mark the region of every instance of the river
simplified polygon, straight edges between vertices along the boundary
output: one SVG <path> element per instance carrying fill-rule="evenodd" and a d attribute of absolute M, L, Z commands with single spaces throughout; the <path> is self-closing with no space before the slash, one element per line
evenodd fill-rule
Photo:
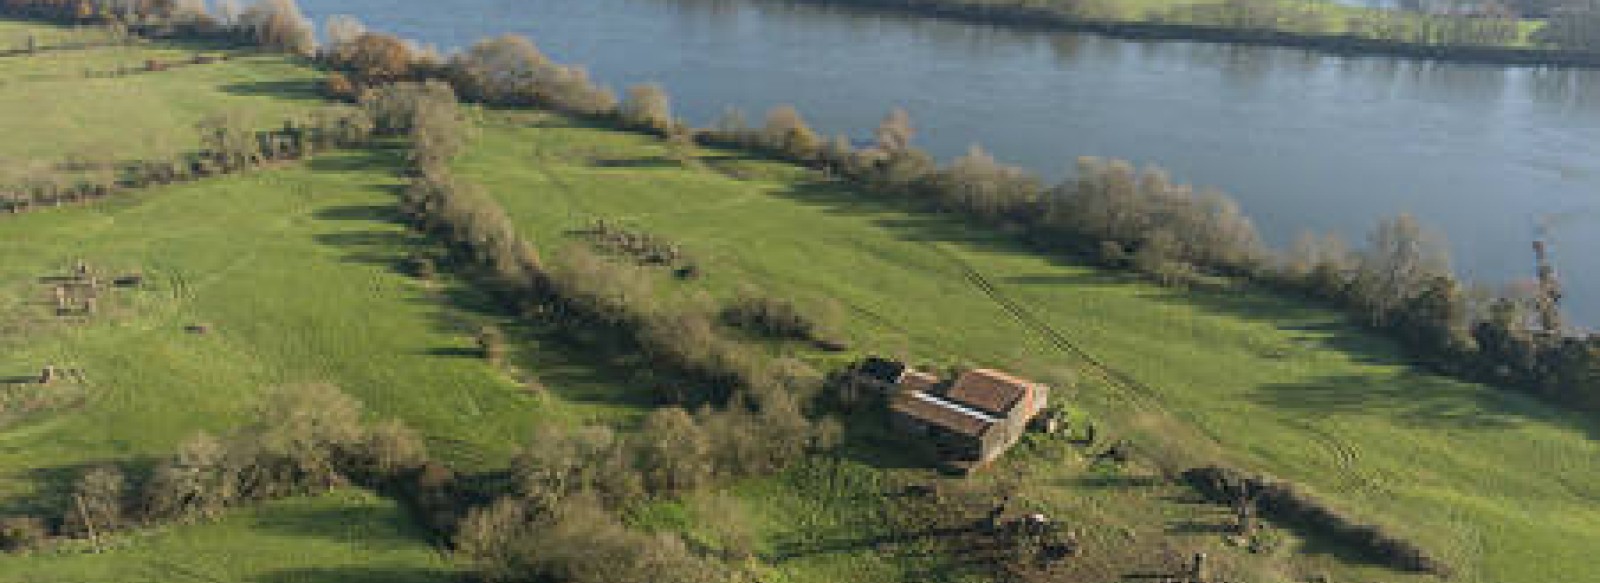
<path fill-rule="evenodd" d="M 1590 253 L 1600 251 L 1600 72 L 1448 64 L 1381 57 L 1345 57 L 1286 49 L 1179 42 L 1138 42 L 1078 34 L 1048 34 L 761 0 L 300 0 L 311 17 L 351 14 L 375 28 L 451 49 L 500 32 L 527 34 L 559 62 L 586 64 L 596 78 L 616 88 L 649 80 L 668 87 L 680 115 L 705 124 L 729 107 L 741 108 L 754 121 L 775 104 L 796 104 L 819 130 L 865 137 L 891 107 L 904 106 L 920 128 L 918 144 L 945 158 L 980 143 L 999 158 L 1059 179 L 1078 155 L 1108 156 L 1161 165 L 1180 180 L 1223 190 L 1239 200 L 1268 240 L 1281 247 L 1305 230 L 1336 231 L 1357 242 L 1378 218 L 1408 211 L 1448 234 L 1457 267 L 1466 277 L 1494 289 L 1529 278 L 1533 271 L 1530 246 L 1535 218 L 1555 214 L 1554 251 L 1567 289 L 1567 308 L 1580 323 L 1600 324 L 1600 270 Z"/>

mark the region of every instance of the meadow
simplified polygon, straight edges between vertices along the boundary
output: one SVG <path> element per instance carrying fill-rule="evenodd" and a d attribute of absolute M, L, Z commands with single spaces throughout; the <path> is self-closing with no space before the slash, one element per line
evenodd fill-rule
<path fill-rule="evenodd" d="M 458 568 L 423 542 L 409 516 L 391 501 L 361 491 L 337 491 L 321 497 L 278 501 L 234 512 L 216 522 L 195 526 L 161 529 L 116 542 L 117 546 L 104 553 L 45 554 L 6 558 L 0 569 L 0 580 L 24 582 L 171 583 L 230 581 L 256 583 L 443 583 L 456 580 Z"/>
<path fill-rule="evenodd" d="M 67 50 L 46 50 L 33 55 L 0 55 L 0 124 L 9 134 L 29 137 L 0 144 L 0 184 L 69 175 L 95 163 L 164 158 L 198 148 L 196 124 L 210 115 L 235 114 L 265 129 L 324 105 L 314 92 L 321 74 L 284 57 L 203 45 L 140 42 L 130 46 L 97 46 Z M 30 33 L 46 47 L 80 38 L 97 39 L 104 35 L 61 27 L 0 22 L 0 51 L 21 45 Z M 181 65 L 158 71 L 142 71 L 149 61 Z M 190 64 L 196 55 L 229 59 L 205 64 Z M 110 75 L 120 70 L 136 71 L 126 75 Z"/>
<path fill-rule="evenodd" d="M 668 294 L 728 298 L 749 286 L 811 306 L 839 305 L 840 334 L 859 353 L 879 353 L 925 364 L 1007 367 L 1056 386 L 1055 400 L 1115 439 L 1130 439 L 1140 460 L 1125 469 L 1103 464 L 1062 437 L 1033 437 L 975 482 L 1015 488 L 1018 504 L 1047 513 L 1080 533 L 1087 549 L 1074 567 L 1080 580 L 1111 580 L 1203 550 L 1232 581 L 1424 581 L 1368 564 L 1341 548 L 1274 528 L 1284 547 L 1255 552 L 1225 542 L 1226 510 L 1194 502 L 1186 488 L 1150 477 L 1220 461 L 1304 483 L 1340 507 L 1415 540 L 1457 568 L 1459 582 L 1589 580 L 1589 552 L 1600 539 L 1600 455 L 1595 422 L 1507 393 L 1419 372 L 1391 344 L 1349 325 L 1341 315 L 1257 292 L 1171 290 L 1020 247 L 1006 235 L 875 199 L 810 171 L 733 152 L 670 146 L 657 138 L 585 125 L 550 113 L 489 111 L 458 172 L 494 194 L 547 258 L 583 241 L 571 233 L 601 218 L 681 242 L 703 274 L 691 282 L 658 273 Z M 330 153 L 287 167 L 137 192 L 95 204 L 0 218 L 0 382 L 24 380 L 48 364 L 72 370 L 75 378 L 38 393 L 0 399 L 0 513 L 59 507 L 72 474 L 95 463 L 149 463 L 198 431 L 223 432 L 250 419 L 256 399 L 271 386 L 331 382 L 364 403 L 372 418 L 398 418 L 420 431 L 437 457 L 467 471 L 501 467 L 542 423 L 630 425 L 651 406 L 635 361 L 587 352 L 500 314 L 468 281 L 410 274 L 409 258 L 438 251 L 398 221 L 399 150 Z M 936 479 L 868 410 L 853 415 L 843 449 L 801 461 L 787 472 L 673 500 L 641 503 L 628 518 L 638 527 L 679 531 L 712 548 L 724 543 L 710 523 L 741 515 L 758 553 L 745 565 L 760 580 L 802 583 L 987 580 L 924 545 L 883 545 L 885 507 L 899 488 Z M 67 50 L 0 59 L 0 124 L 37 140 L 0 145 L 0 167 L 47 168 L 84 153 L 105 159 L 161 155 L 193 148 L 193 124 L 209 113 L 249 110 L 266 123 L 325 104 L 311 96 L 318 73 L 279 57 L 243 55 L 225 62 L 104 80 L 82 70 L 192 55 L 193 48 L 149 47 Z M 217 580 L 262 582 L 443 581 L 459 571 L 394 503 L 364 491 L 341 491 L 230 511 L 215 522 L 118 535 L 102 555 L 69 550 L 0 559 L 0 582 Z M 81 262 L 106 278 L 139 273 L 139 285 L 107 289 L 93 316 L 58 315 L 49 285 Z M 481 358 L 472 336 L 487 323 L 511 333 L 509 366 L 496 368 Z M 833 368 L 853 355 L 811 354 L 813 364 Z M 32 25 L 0 24 L 2 39 Z"/>
<path fill-rule="evenodd" d="M 617 406 L 595 402 L 563 403 L 560 394 L 616 393 L 618 384 L 595 376 L 600 367 L 571 365 L 558 354 L 525 345 L 520 363 L 546 373 L 547 394 L 537 395 L 478 356 L 473 334 L 491 320 L 472 291 L 446 279 L 427 283 L 399 272 L 408 254 L 422 246 L 392 220 L 395 152 L 332 154 L 297 167 L 140 192 L 107 203 L 6 217 L 0 228 L 0 380 L 34 378 L 46 364 L 81 372 L 84 382 L 69 381 L 44 389 L 74 396 L 54 406 L 0 419 L 0 507 L 12 512 L 59 506 L 71 478 L 84 467 L 102 463 L 141 463 L 171 454 L 180 442 L 203 430 L 218 435 L 249 420 L 260 393 L 278 385 L 330 382 L 362 401 L 373 418 L 400 418 L 423 434 L 435 455 L 462 468 L 500 467 L 542 420 L 615 418 Z M 0 581 L 106 581 L 113 565 L 158 580 L 183 574 L 177 563 L 230 580 L 289 581 L 385 580 L 381 568 L 367 579 L 349 578 L 339 569 L 272 578 L 284 566 L 398 564 L 442 569 L 435 549 L 391 502 L 362 497 L 279 503 L 230 515 L 218 524 L 178 528 L 149 537 L 139 535 L 106 556 L 40 557 L 0 566 Z M 48 280 L 69 273 L 80 260 L 104 278 L 141 273 L 141 285 L 105 291 L 94 316 L 57 317 Z M 302 533 L 268 528 L 283 512 L 300 514 Z M 370 549 L 345 531 L 353 528 L 382 533 Z"/>
<path fill-rule="evenodd" d="M 1587 554 L 1600 537 L 1600 513 L 1592 507 L 1600 468 L 1594 421 L 1554 410 L 1524 397 L 1424 373 L 1412 367 L 1391 344 L 1352 327 L 1342 316 L 1287 299 L 1243 291 L 1203 292 L 1161 288 L 1017 247 L 1006 236 L 881 202 L 802 170 L 724 152 L 701 151 L 686 163 L 659 140 L 576 125 L 558 117 L 520 114 L 497 118 L 459 168 L 501 199 L 525 231 L 545 248 L 567 244 L 567 232 L 597 218 L 613 219 L 677 241 L 702 261 L 704 288 L 723 296 L 749 283 L 807 301 L 837 300 L 846 307 L 847 332 L 856 347 L 925 362 L 1000 365 L 1072 389 L 1061 398 L 1106 420 L 1149 457 L 1170 468 L 1220 460 L 1307 484 L 1339 506 L 1414 539 L 1457 567 L 1462 581 L 1583 581 L 1591 574 Z M 1071 496 L 1072 488 L 1052 489 L 1074 475 L 1070 464 L 1027 462 L 1041 495 Z M 1341 555 L 1312 541 L 1302 552 Z"/>

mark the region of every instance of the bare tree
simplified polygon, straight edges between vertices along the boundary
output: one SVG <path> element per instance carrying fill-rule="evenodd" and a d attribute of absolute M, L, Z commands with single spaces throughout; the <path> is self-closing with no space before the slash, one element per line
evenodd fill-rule
<path fill-rule="evenodd" d="M 359 38 L 367 33 L 367 27 L 354 17 L 345 15 L 335 15 L 328 18 L 324 25 L 324 38 L 325 44 L 323 48 L 324 53 L 333 56 L 339 60 L 348 60 L 343 55 Z"/>
<path fill-rule="evenodd" d="M 628 97 L 623 103 L 619 111 L 625 123 L 658 132 L 668 132 L 674 124 L 670 99 L 664 89 L 656 84 L 642 84 L 629 88 Z"/>
<path fill-rule="evenodd" d="M 646 417 L 635 448 L 638 465 L 647 488 L 656 492 L 691 490 L 709 481 L 712 473 L 711 444 L 707 436 L 688 413 L 679 408 L 671 407 L 656 410 Z"/>
<path fill-rule="evenodd" d="M 112 465 L 92 468 L 79 478 L 73 490 L 73 507 L 67 512 L 63 525 L 69 533 L 93 536 L 121 527 L 124 523 L 126 503 L 126 481 L 122 471 Z"/>
<path fill-rule="evenodd" d="M 812 157 L 817 151 L 821 143 L 819 137 L 807 124 L 799 112 L 793 106 L 783 105 L 775 108 L 769 112 L 762 130 L 762 144 L 766 147 L 783 153 L 788 156 L 802 159 Z"/>
<path fill-rule="evenodd" d="M 1425 228 L 1411 215 L 1403 214 L 1393 218 L 1381 220 L 1369 236 L 1367 246 L 1360 254 L 1357 274 L 1354 283 L 1355 292 L 1374 325 L 1384 325 L 1404 303 L 1422 292 L 1429 280 L 1440 275 L 1450 273 L 1449 255 L 1442 236 Z"/>
<path fill-rule="evenodd" d="M 879 149 L 887 153 L 895 153 L 908 150 L 911 146 L 915 133 L 909 113 L 905 110 L 900 108 L 894 108 L 880 124 L 875 133 L 876 142 Z"/>
<path fill-rule="evenodd" d="M 183 444 L 174 458 L 158 466 L 144 489 L 144 510 L 147 515 L 157 518 L 185 520 L 210 517 L 233 501 L 238 496 L 236 476 L 227 456 L 227 448 L 222 442 L 207 434 L 201 433 Z"/>
<path fill-rule="evenodd" d="M 314 27 L 304 15 L 295 0 L 260 0 L 238 16 L 238 24 L 246 30 L 256 42 L 263 46 L 292 54 L 308 56 L 314 54 L 316 46 Z"/>

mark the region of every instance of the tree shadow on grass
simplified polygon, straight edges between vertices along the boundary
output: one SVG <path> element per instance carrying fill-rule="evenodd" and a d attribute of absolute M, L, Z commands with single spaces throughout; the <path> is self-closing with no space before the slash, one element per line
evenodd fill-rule
<path fill-rule="evenodd" d="M 392 177 L 394 169 L 399 167 L 404 158 L 406 150 L 401 143 L 385 143 L 356 150 L 343 150 L 317 155 L 307 162 L 306 166 L 314 172 L 345 173 L 377 171 Z"/>
<path fill-rule="evenodd" d="M 909 199 L 892 199 L 864 193 L 857 188 L 842 182 L 818 180 L 796 184 L 791 188 L 771 191 L 777 196 L 818 209 L 829 215 L 865 219 L 898 240 L 916 243 L 953 245 L 962 251 L 1022 255 L 1045 259 L 1050 265 L 1074 269 L 1071 273 L 1051 273 L 1028 276 L 1039 283 L 1059 283 L 1049 279 L 1057 277 L 1095 277 L 1094 282 L 1127 282 L 1133 280 L 1124 274 L 1110 271 L 1082 271 L 1088 265 L 1077 257 L 1066 253 L 1044 249 L 1023 240 L 1020 236 L 993 226 L 979 224 L 958 215 L 941 213 Z"/>
<path fill-rule="evenodd" d="M 483 358 L 482 351 L 474 348 L 458 347 L 438 347 L 429 349 L 425 353 L 430 356 L 445 358 L 479 359 Z"/>
<path fill-rule="evenodd" d="M 899 240 L 954 245 L 964 251 L 1031 255 L 1072 272 L 1030 274 L 997 280 L 1005 284 L 1023 286 L 1092 285 L 1127 285 L 1132 292 L 1151 300 L 1252 323 L 1267 324 L 1283 332 L 1287 350 L 1325 350 L 1340 353 L 1361 364 L 1398 367 L 1405 372 L 1391 377 L 1357 375 L 1261 387 L 1254 399 L 1263 405 L 1315 415 L 1379 411 L 1392 416 L 1397 423 L 1493 429 L 1531 420 L 1580 429 L 1600 440 L 1600 427 L 1592 420 L 1562 413 L 1509 390 L 1458 382 L 1423 370 L 1415 359 L 1407 357 L 1394 341 L 1359 327 L 1341 313 L 1292 296 L 1259 289 L 1193 290 L 1157 287 L 1127 273 L 1100 269 L 1084 270 L 1091 265 L 1067 253 L 1040 248 L 998 228 L 913 206 L 915 202 L 868 195 L 844 183 L 817 181 L 778 192 L 779 196 L 841 216 L 867 218 Z"/>
<path fill-rule="evenodd" d="M 1422 373 L 1402 372 L 1394 375 L 1343 375 L 1325 376 L 1306 382 L 1271 384 L 1258 387 L 1248 398 L 1259 405 L 1305 417 L 1336 417 L 1344 415 L 1379 415 L 1392 419 L 1397 425 L 1446 429 L 1508 429 L 1531 421 L 1572 426 L 1587 431 L 1592 438 L 1600 438 L 1600 428 L 1573 415 L 1563 415 L 1534 401 L 1532 397 L 1485 389 Z"/>
<path fill-rule="evenodd" d="M 439 569 L 406 569 L 387 567 L 339 567 L 337 568 L 313 568 L 278 570 L 253 579 L 253 583 L 459 583 L 473 580 L 462 573 Z"/>
<path fill-rule="evenodd" d="M 221 87 L 222 91 L 232 95 L 245 96 L 268 97 L 294 101 L 315 101 L 321 103 L 328 102 L 320 93 L 317 80 L 307 79 L 295 79 L 293 80 L 277 80 L 244 82 L 228 84 Z"/>
<path fill-rule="evenodd" d="M 256 507 L 250 521 L 253 530 L 290 536 L 297 539 L 319 539 L 342 543 L 357 544 L 371 548 L 391 548 L 428 543 L 429 537 L 403 508 L 391 506 L 358 505 L 344 504 L 335 506 L 320 504 L 309 506 L 293 504 L 296 500 L 268 502 Z"/>
<path fill-rule="evenodd" d="M 1193 520 L 1180 520 L 1169 523 L 1165 528 L 1165 532 L 1176 535 L 1225 535 L 1237 532 L 1237 527 L 1233 524 L 1221 521 Z"/>
<path fill-rule="evenodd" d="M 939 460 L 930 446 L 914 437 L 894 431 L 889 426 L 888 412 L 877 406 L 868 406 L 843 418 L 845 432 L 835 455 L 877 469 L 935 469 Z"/>
<path fill-rule="evenodd" d="M 160 458 L 149 456 L 136 456 L 128 458 L 106 459 L 59 465 L 35 467 L 19 473 L 15 479 L 30 484 L 31 493 L 23 496 L 0 498 L 0 516 L 15 515 L 30 515 L 48 519 L 62 517 L 71 505 L 71 493 L 77 481 L 92 468 L 113 467 L 124 471 L 127 477 L 144 475 L 159 462 Z"/>
<path fill-rule="evenodd" d="M 346 250 L 340 260 L 349 263 L 378 266 L 394 274 L 408 275 L 410 254 L 403 250 L 417 245 L 416 238 L 405 232 L 393 230 L 382 231 L 354 231 L 318 234 L 313 237 L 318 243 Z"/>
<path fill-rule="evenodd" d="M 321 208 L 312 215 L 319 220 L 338 221 L 362 221 L 391 224 L 401 223 L 403 219 L 399 211 L 394 205 L 386 204 L 378 204 L 374 205 L 352 205 Z"/>
<path fill-rule="evenodd" d="M 504 333 L 512 349 L 507 356 L 507 365 L 529 372 L 547 389 L 566 403 L 626 407 L 644 410 L 661 405 L 655 385 L 673 382 L 669 379 L 658 379 L 644 359 L 625 344 L 604 337 L 576 338 L 550 325 L 515 316 L 513 311 L 484 290 L 452 273 L 446 273 L 435 285 L 433 292 L 416 300 L 443 308 L 433 312 L 436 331 L 465 337 L 476 334 L 480 325 L 492 323 Z M 473 358 L 482 358 L 476 349 L 455 347 L 441 347 L 428 350 L 434 355 L 468 353 Z"/>
<path fill-rule="evenodd" d="M 635 158 L 631 159 L 615 158 L 605 158 L 591 161 L 591 165 L 598 168 L 615 169 L 642 169 L 665 168 L 672 169 L 681 168 L 682 164 L 678 161 L 666 158 Z"/>

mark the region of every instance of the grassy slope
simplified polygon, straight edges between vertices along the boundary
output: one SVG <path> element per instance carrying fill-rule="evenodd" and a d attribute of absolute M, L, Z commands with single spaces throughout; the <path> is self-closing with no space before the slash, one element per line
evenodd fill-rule
<path fill-rule="evenodd" d="M 109 38 L 108 32 L 103 28 L 91 27 L 56 26 L 31 22 L 6 20 L 0 22 L 0 51 L 22 50 L 27 47 L 30 37 L 36 42 L 35 46 L 48 48 L 67 44 L 86 43 L 98 43 Z"/>
<path fill-rule="evenodd" d="M 464 466 L 498 465 L 524 441 L 532 424 L 553 418 L 577 421 L 637 413 L 609 399 L 627 385 L 606 377 L 604 366 L 567 359 L 530 341 L 519 343 L 518 365 L 535 371 L 552 391 L 538 398 L 476 358 L 471 334 L 490 317 L 477 311 L 482 299 L 454 281 L 424 284 L 395 272 L 400 262 L 419 243 L 390 221 L 397 159 L 387 153 L 330 155 L 292 168 L 141 192 L 91 207 L 68 208 L 0 219 L 0 384 L 36 374 L 44 364 L 81 368 L 89 383 L 52 389 L 66 405 L 21 418 L 0 412 L 0 512 L 25 511 L 57 501 L 71 474 L 88 463 L 143 460 L 166 454 L 195 431 L 223 432 L 247 419 L 256 395 L 272 385 L 331 381 L 365 402 L 374 417 L 399 417 L 426 434 L 435 453 Z M 215 111 L 238 111 L 268 124 L 322 103 L 309 97 L 316 73 L 276 57 L 250 56 L 224 63 L 114 79 L 86 79 L 81 73 L 154 59 L 179 60 L 193 53 L 163 45 L 44 52 L 29 57 L 0 57 L 0 127 L 27 139 L 0 143 L 0 182 L 21 177 L 20 165 L 47 168 L 74 154 L 102 160 L 152 156 L 194 148 L 194 121 Z M 0 561 L 0 581 L 167 581 L 188 579 L 273 582 L 426 581 L 443 578 L 449 568 L 391 505 L 358 493 L 321 499 L 286 501 L 230 515 L 217 524 L 183 527 L 121 541 L 126 547 L 104 555 L 53 555 Z M 143 290 L 108 292 L 97 318 L 83 323 L 55 317 L 47 277 L 64 274 L 80 258 L 109 275 L 140 271 L 148 277 Z M 73 33 L 64 28 L 0 21 L 0 50 L 32 33 L 46 46 Z M 0 388 L 0 410 L 14 404 L 28 392 Z M 182 327 L 201 322 L 213 329 L 204 336 L 185 333 Z"/>
<path fill-rule="evenodd" d="M 1132 427 L 1142 443 L 1181 443 L 1190 457 L 1227 456 L 1308 482 L 1440 549 L 1467 571 L 1464 580 L 1585 580 L 1585 551 L 1600 530 L 1592 509 L 1595 452 L 1585 433 L 1590 426 L 1513 397 L 1405 372 L 1389 347 L 1347 329 L 1327 314 L 1263 298 L 1181 295 L 1042 260 L 961 226 L 874 206 L 831 186 L 813 186 L 782 166 L 720 159 L 688 172 L 659 158 L 663 148 L 644 138 L 591 130 L 497 128 L 466 163 L 548 247 L 589 216 L 623 217 L 683 241 L 705 261 L 708 285 L 724 294 L 746 278 L 805 298 L 835 297 L 852 307 L 850 333 L 860 345 L 932 359 L 1002 363 L 1059 383 L 1083 368 L 968 282 L 968 265 L 1062 333 L 1154 387 L 1155 394 L 1129 393 L 1090 381 L 1071 400 Z M 322 159 L 309 167 L 161 190 L 110 205 L 25 216 L 0 223 L 0 309 L 0 377 L 31 373 L 44 361 L 85 368 L 91 379 L 86 405 L 0 429 L 0 506 L 20 505 L 24 494 L 59 487 L 60 470 L 95 461 L 158 455 L 198 428 L 221 429 L 242 419 L 252 395 L 273 383 L 321 380 L 339 383 L 382 415 L 404 417 L 459 462 L 499 459 L 540 419 L 616 418 L 639 410 L 602 363 L 574 362 L 533 344 L 520 357 L 555 390 L 543 399 L 531 398 L 466 354 L 474 315 L 448 308 L 441 299 L 472 303 L 459 289 L 430 290 L 391 271 L 409 243 L 384 215 L 393 203 L 385 159 L 353 154 Z M 855 538 L 867 531 L 886 462 L 881 451 L 854 452 L 838 470 L 803 469 L 736 489 L 762 531 L 774 579 L 800 581 L 938 579 L 937 565 L 879 557 Z M 243 580 L 360 580 L 360 572 L 322 570 L 322 558 L 354 552 L 334 537 L 287 537 L 267 527 L 278 508 L 239 514 L 217 525 L 174 529 L 111 555 L 158 578 L 183 571 L 161 561 L 197 555 L 220 576 Z M 1212 519 L 1203 509 L 1160 503 L 1170 490 L 1096 487 L 1073 451 L 1046 443 L 997 474 L 1030 471 L 1027 493 L 1087 529 L 1086 539 L 1112 548 L 1122 539 L 1161 537 L 1173 524 Z M 178 117 L 251 103 L 284 113 L 303 105 L 267 96 L 239 96 L 238 78 L 265 92 L 304 89 L 308 73 L 271 58 L 128 78 L 156 96 L 144 104 Z M 59 273 L 77 257 L 110 268 L 147 270 L 152 288 L 120 295 L 105 318 L 85 326 L 66 326 L 49 318 L 39 277 Z M 103 133 L 99 122 L 48 122 L 49 140 L 4 155 L 50 161 L 88 143 L 122 140 L 118 156 L 191 145 L 186 118 L 176 130 L 123 115 L 95 119 L 135 130 Z M 19 561 L 28 572 L 0 569 L 0 580 L 103 580 L 110 558 L 79 556 Z M 391 554 L 344 556 L 338 565 L 420 560 L 425 546 L 409 538 Z M 1326 568 L 1351 578 L 1394 580 L 1393 574 L 1314 559 L 1281 567 L 1293 571 Z M 8 76 L 49 58 L 105 64 L 129 57 L 94 57 L 88 51 L 0 62 Z M 109 99 L 74 99 L 59 120 L 89 120 Z M 258 546 L 295 559 L 232 562 L 227 553 Z M 73 95 L 78 83 L 40 69 L 32 82 Z M 290 501 L 279 507 L 369 507 L 368 501 Z M 217 331 L 202 338 L 178 330 L 193 321 L 210 323 Z M 0 84 L 0 101 L 21 99 L 19 88 Z M 1212 536 L 1178 536 L 1179 544 L 1204 545 Z M 144 130 L 172 141 L 129 139 Z M 184 86 L 204 79 L 207 92 Z"/>
<path fill-rule="evenodd" d="M 123 548 L 100 554 L 46 554 L 5 559 L 0 565 L 0 580 L 26 582 L 148 583 L 210 582 L 269 583 L 444 583 L 456 580 L 454 568 L 432 549 L 418 542 L 420 535 L 408 517 L 391 502 L 363 492 L 338 492 L 318 498 L 280 501 L 231 514 L 215 523 L 143 533 Z"/>
<path fill-rule="evenodd" d="M 450 305 L 473 305 L 474 297 L 452 285 L 430 286 L 394 271 L 412 243 L 403 229 L 387 220 L 393 201 L 392 157 L 382 154 L 332 154 L 300 167 L 149 191 L 100 206 L 21 215 L 0 221 L 0 314 L 0 379 L 31 374 L 47 363 L 83 369 L 89 379 L 86 402 L 72 410 L 48 412 L 0 429 L 0 508 L 26 508 L 36 496 L 58 494 L 68 470 L 104 460 L 133 460 L 164 454 L 198 430 L 224 431 L 247 419 L 253 400 L 264 388 L 287 383 L 328 381 L 361 399 L 376 416 L 402 418 L 430 438 L 435 452 L 465 465 L 498 464 L 528 436 L 531 425 L 552 416 L 574 419 L 614 415 L 615 406 L 604 403 L 563 405 L 557 396 L 534 398 L 473 355 L 471 333 L 484 317 Z M 99 318 L 83 324 L 54 318 L 48 289 L 38 279 L 61 274 L 80 258 L 110 274 L 142 270 L 148 278 L 143 290 L 109 292 Z M 337 554 L 320 537 L 308 536 L 294 549 L 286 536 L 252 531 L 253 518 L 163 537 L 158 548 L 218 556 L 260 540 L 309 557 Z M 544 374 L 554 394 L 616 393 L 615 385 L 595 377 L 596 367 L 576 367 L 532 348 L 522 363 Z M 161 553 L 142 547 L 124 560 L 163 572 L 149 561 Z M 0 568 L 0 581 L 39 581 L 39 575 Z M 72 560 L 46 563 L 64 569 L 58 581 L 77 581 Z M 213 327 L 208 335 L 187 334 L 182 327 L 198 322 Z M 412 538 L 410 553 L 425 552 L 426 543 Z"/>
<path fill-rule="evenodd" d="M 1521 397 L 1414 372 L 1397 357 L 1393 346 L 1348 327 L 1334 314 L 1251 294 L 1186 294 L 1121 280 L 1095 270 L 1044 259 L 957 223 L 874 205 L 837 186 L 804 183 L 791 169 L 749 162 L 708 159 L 708 170 L 687 170 L 664 158 L 665 148 L 646 138 L 567 126 L 558 119 L 498 124 L 461 166 L 499 195 L 526 230 L 549 247 L 562 245 L 563 232 L 593 217 L 625 217 L 644 228 L 676 239 L 702 258 L 710 287 L 726 292 L 745 279 L 801 297 L 834 297 L 851 308 L 851 333 L 862 347 L 938 360 L 962 357 L 1057 381 L 1084 370 L 1085 385 L 1068 399 L 1128 426 L 1141 444 L 1164 443 L 1155 454 L 1193 459 L 1224 458 L 1310 484 L 1340 504 L 1419 540 L 1461 568 L 1463 581 L 1586 581 L 1596 575 L 1588 553 L 1600 539 L 1600 454 L 1592 422 L 1558 413 Z M 1052 329 L 1149 386 L 1149 392 L 1110 387 L 1045 339 L 1040 327 L 1020 323 L 968 279 L 972 268 Z M 1352 575 L 1400 579 L 1399 575 L 1359 572 Z"/>
<path fill-rule="evenodd" d="M 165 45 L 142 45 L 134 47 L 107 47 L 45 52 L 36 55 L 0 57 L 0 126 L 8 135 L 28 138 L 0 140 L 0 184 L 8 184 L 50 169 L 70 156 L 95 161 L 117 161 L 168 156 L 197 148 L 195 125 L 201 119 L 220 112 L 237 112 L 263 126 L 279 124 L 290 115 L 321 105 L 313 96 L 318 73 L 276 56 L 251 56 L 240 52 L 230 61 L 113 78 L 86 76 L 87 71 L 101 72 L 142 65 L 147 59 L 174 62 L 190 59 L 197 51 Z M 9 48 L 8 37 L 34 30 L 43 38 L 69 33 L 60 27 L 0 22 L 0 49 Z"/>

